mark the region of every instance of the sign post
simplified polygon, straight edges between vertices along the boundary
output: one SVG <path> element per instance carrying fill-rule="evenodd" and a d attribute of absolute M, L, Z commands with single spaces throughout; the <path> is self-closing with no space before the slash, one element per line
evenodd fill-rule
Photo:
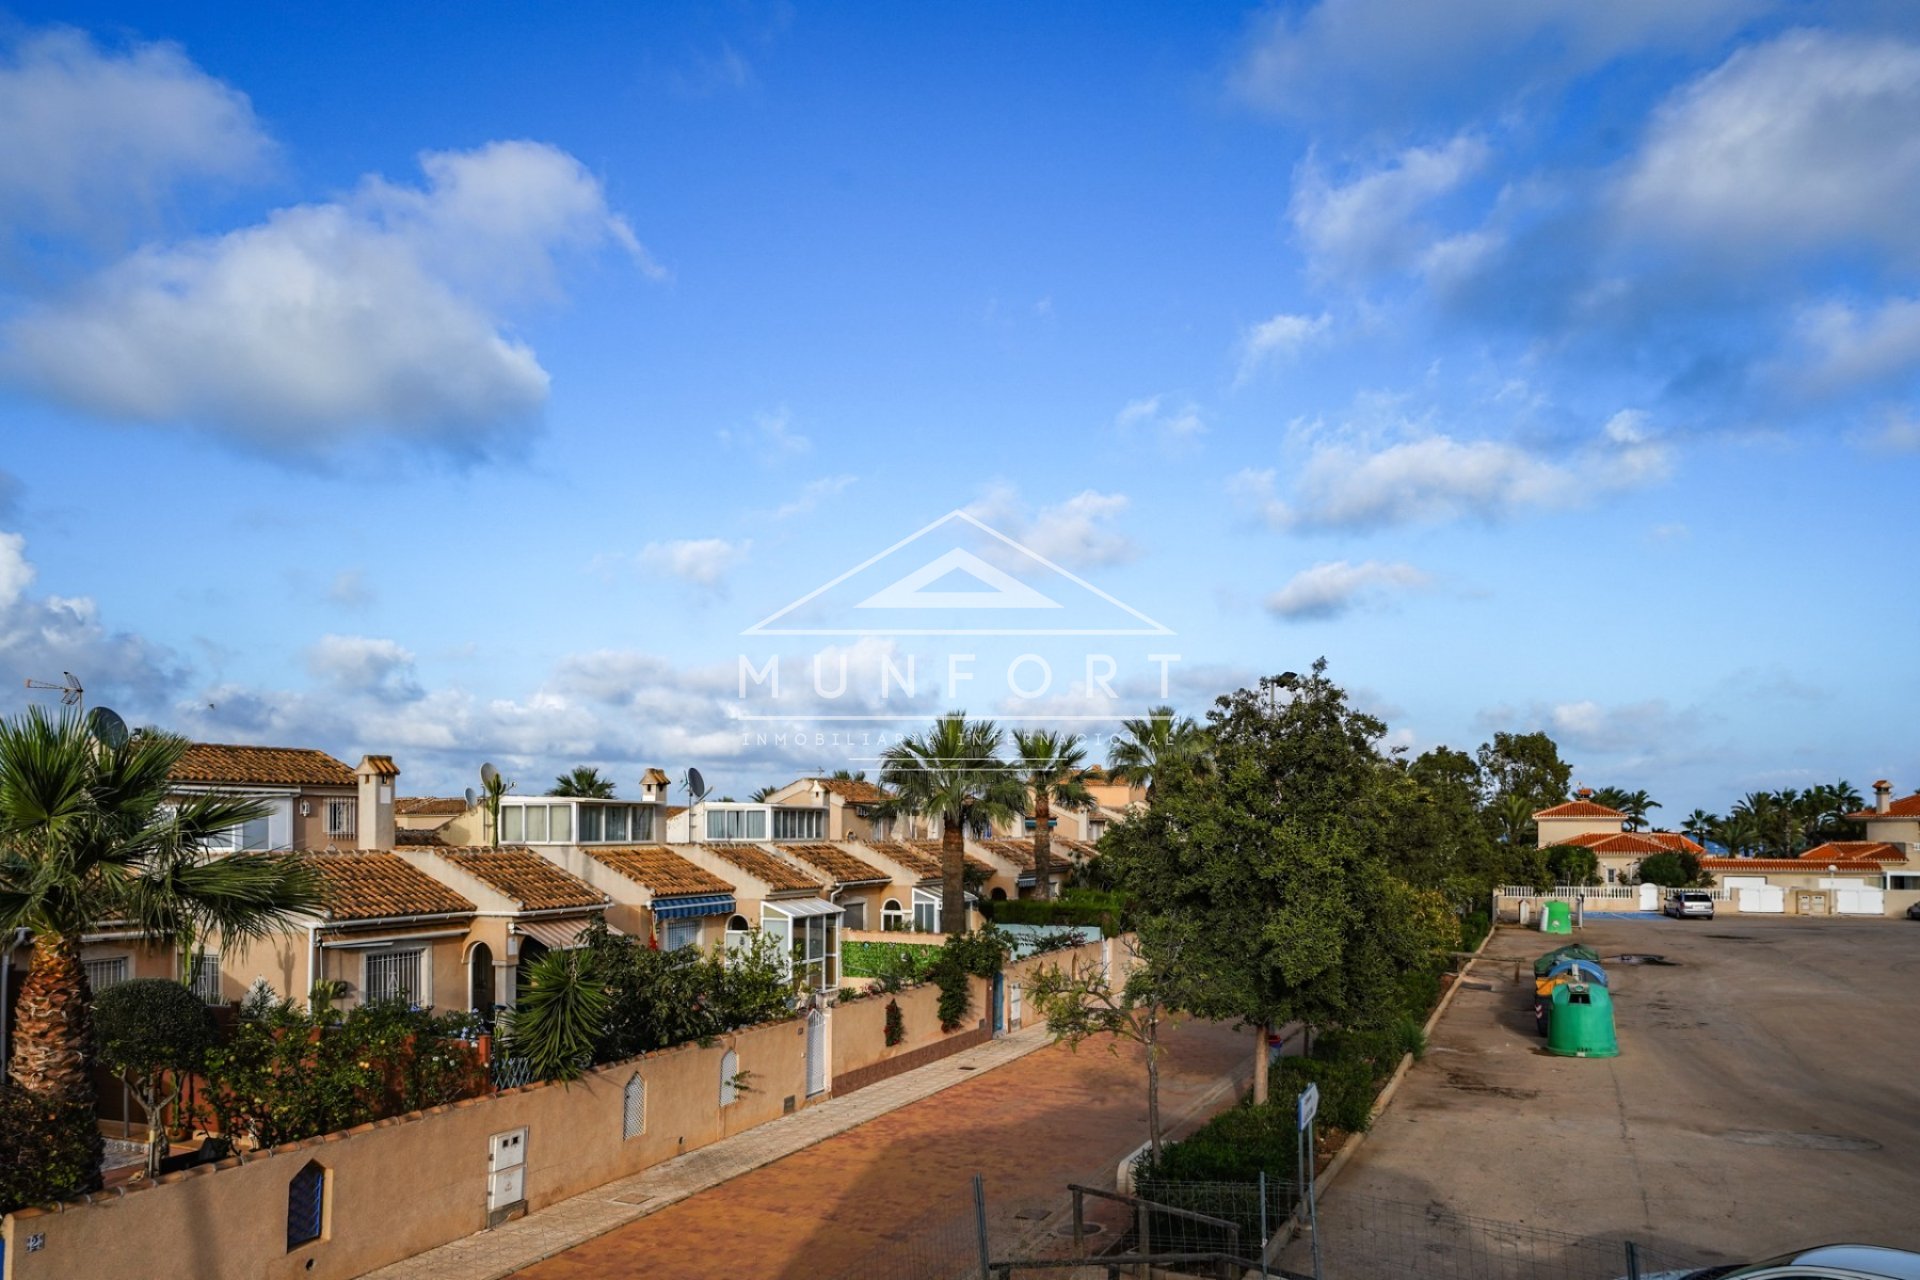
<path fill-rule="evenodd" d="M 1317 1229 L 1317 1209 L 1315 1191 L 1317 1155 L 1314 1124 L 1319 1102 L 1319 1091 L 1316 1083 L 1309 1082 L 1297 1098 L 1297 1149 L 1301 1152 L 1297 1168 L 1302 1170 L 1315 1280 L 1321 1280 L 1322 1272 L 1321 1250 Z"/>

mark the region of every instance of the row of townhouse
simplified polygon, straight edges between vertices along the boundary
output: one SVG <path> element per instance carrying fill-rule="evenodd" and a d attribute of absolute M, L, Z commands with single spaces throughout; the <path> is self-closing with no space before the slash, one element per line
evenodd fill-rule
<path fill-rule="evenodd" d="M 178 791 L 246 796 L 265 805 L 267 816 L 226 833 L 223 850 L 307 850 L 322 880 L 325 907 L 293 928 L 250 944 L 205 938 L 190 956 L 105 927 L 85 939 L 82 957 L 95 990 L 132 977 L 182 976 L 209 1002 L 235 1002 L 262 980 L 280 994 L 303 998 L 321 981 L 338 984 L 341 1005 L 393 998 L 486 1014 L 514 1000 L 527 966 L 550 950 L 577 946 L 595 921 L 664 949 L 739 944 L 755 929 L 774 937 L 810 989 L 825 993 L 840 986 L 840 939 L 846 930 L 937 930 L 941 877 L 939 827 L 881 816 L 887 793 L 865 780 L 801 778 L 753 804 L 713 801 L 677 811 L 667 803 L 669 778 L 657 768 L 644 774 L 638 800 L 507 795 L 497 817 L 462 798 L 401 796 L 399 768 L 388 755 L 366 755 L 356 767 L 312 749 L 195 744 L 175 770 Z M 1036 887 L 1030 824 L 1016 823 L 965 846 L 970 900 L 1027 897 Z M 1055 889 L 1096 852 L 1095 840 L 1139 795 L 1094 774 L 1094 806 L 1058 812 L 1053 827 Z M 31 944 L 14 960 L 16 974 L 31 967 Z"/>

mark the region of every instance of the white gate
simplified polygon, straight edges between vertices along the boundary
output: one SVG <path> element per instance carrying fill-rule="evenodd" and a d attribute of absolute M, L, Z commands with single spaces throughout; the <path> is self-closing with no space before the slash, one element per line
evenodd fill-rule
<path fill-rule="evenodd" d="M 807 1093 L 809 1097 L 825 1092 L 828 1086 L 825 1015 L 818 1008 L 808 1015 L 806 1027 L 806 1059 Z"/>
<path fill-rule="evenodd" d="M 1878 889 L 1861 888 L 1857 889 L 1841 888 L 1835 890 L 1835 912 L 1842 915 L 1884 915 L 1884 893 Z"/>
<path fill-rule="evenodd" d="M 1642 911 L 1659 910 L 1659 887 L 1649 883 L 1644 883 L 1639 886 L 1639 906 Z"/>
<path fill-rule="evenodd" d="M 1737 899 L 1740 912 L 1746 914 L 1771 913 L 1776 914 L 1785 913 L 1785 891 L 1783 887 L 1763 885 L 1756 887 L 1741 887 L 1737 889 Z"/>

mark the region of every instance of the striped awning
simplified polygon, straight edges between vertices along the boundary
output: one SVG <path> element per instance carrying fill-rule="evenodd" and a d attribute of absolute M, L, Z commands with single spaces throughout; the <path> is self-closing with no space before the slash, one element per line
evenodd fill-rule
<path fill-rule="evenodd" d="M 594 917 L 579 917 L 556 920 L 538 920 L 522 921 L 517 924 L 517 931 L 523 936 L 534 939 L 552 950 L 564 950 L 580 948 L 586 945 L 585 934 Z"/>
<path fill-rule="evenodd" d="M 709 894 L 666 898 L 655 897 L 652 904 L 652 913 L 656 919 L 670 919 L 717 915 L 731 915 L 736 909 L 735 898 L 729 894 Z"/>

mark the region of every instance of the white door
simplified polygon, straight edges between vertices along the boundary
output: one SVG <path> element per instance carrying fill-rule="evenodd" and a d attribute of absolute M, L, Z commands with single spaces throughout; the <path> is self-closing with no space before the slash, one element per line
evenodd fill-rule
<path fill-rule="evenodd" d="M 807 1091 L 809 1098 L 827 1090 L 827 1059 L 825 1035 L 825 1015 L 817 1009 L 808 1015 L 806 1031 L 806 1057 Z"/>
<path fill-rule="evenodd" d="M 1660 906 L 1659 897 L 1659 886 L 1644 883 L 1639 886 L 1639 909 L 1643 911 L 1658 910 Z"/>

